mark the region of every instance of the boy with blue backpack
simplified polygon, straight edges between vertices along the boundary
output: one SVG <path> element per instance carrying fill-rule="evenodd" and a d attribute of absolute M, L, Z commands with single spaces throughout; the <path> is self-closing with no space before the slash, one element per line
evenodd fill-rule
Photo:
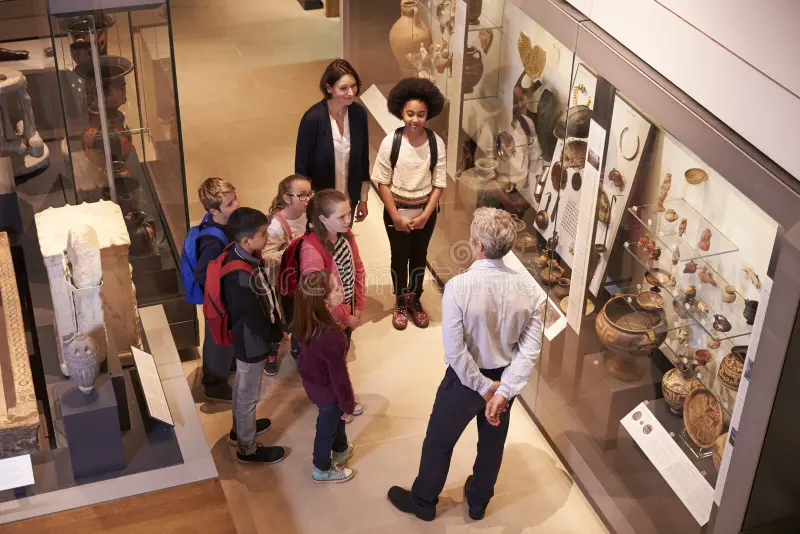
<path fill-rule="evenodd" d="M 191 228 L 188 233 L 181 255 L 181 274 L 188 302 L 192 304 L 203 304 L 203 300 L 208 264 L 222 254 L 224 249 L 232 240 L 225 227 L 230 216 L 239 206 L 234 186 L 222 178 L 212 177 L 205 180 L 198 189 L 199 200 L 207 212 L 199 225 Z M 202 354 L 202 383 L 204 387 L 204 396 L 207 401 L 231 403 L 232 399 L 232 390 L 227 380 L 234 358 L 232 346 L 221 346 L 215 343 L 213 337 L 209 335 L 206 322 L 206 334 L 204 338 Z"/>

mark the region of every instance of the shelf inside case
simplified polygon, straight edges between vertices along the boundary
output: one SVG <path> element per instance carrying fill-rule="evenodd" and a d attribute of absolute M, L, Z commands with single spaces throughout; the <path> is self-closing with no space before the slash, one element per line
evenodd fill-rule
<path fill-rule="evenodd" d="M 636 242 L 626 242 L 623 248 L 655 278 L 661 277 L 663 281 L 656 284 L 673 298 L 673 310 L 681 309 L 680 315 L 694 319 L 707 334 L 721 341 L 748 335 L 752 332 L 752 326 L 748 325 L 743 315 L 745 300 L 738 293 L 734 302 L 729 304 L 722 302 L 721 293 L 727 282 L 705 262 L 699 264 L 695 273 L 683 273 L 687 261 L 681 261 L 676 265 L 672 265 L 672 254 L 664 249 L 658 261 L 651 259 L 647 253 L 639 250 Z M 708 274 L 712 276 L 717 283 L 717 287 L 705 283 L 701 283 L 698 276 L 701 266 L 705 266 Z M 730 323 L 730 327 L 726 332 L 714 328 L 716 314 L 722 315 Z M 695 297 L 687 302 L 685 290 L 694 285 L 696 292 Z M 709 309 L 705 314 L 696 304 L 702 301 Z M 674 277 L 674 286 L 664 279 Z"/>
<path fill-rule="evenodd" d="M 660 241 L 666 250 L 671 252 L 678 245 L 681 259 L 685 261 L 701 259 L 738 251 L 738 247 L 708 220 L 683 199 L 677 199 L 664 202 L 664 211 L 660 211 L 657 204 L 630 207 L 629 211 L 637 220 L 643 224 L 652 237 Z M 707 228 L 711 233 L 709 251 L 700 250 L 699 243 L 703 233 Z M 671 222 L 666 219 L 667 210 L 674 210 L 678 218 Z M 687 223 L 685 232 L 681 236 L 679 231 L 680 221 L 685 218 Z"/>

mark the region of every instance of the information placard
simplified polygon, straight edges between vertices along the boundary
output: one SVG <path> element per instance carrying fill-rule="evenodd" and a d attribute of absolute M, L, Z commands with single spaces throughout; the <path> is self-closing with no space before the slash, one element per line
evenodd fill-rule
<path fill-rule="evenodd" d="M 137 370 L 144 394 L 149 414 L 153 418 L 174 426 L 168 404 L 153 356 L 135 347 L 131 347 Z"/>
<path fill-rule="evenodd" d="M 25 487 L 35 484 L 31 458 L 29 454 L 0 460 L 0 491 Z"/>

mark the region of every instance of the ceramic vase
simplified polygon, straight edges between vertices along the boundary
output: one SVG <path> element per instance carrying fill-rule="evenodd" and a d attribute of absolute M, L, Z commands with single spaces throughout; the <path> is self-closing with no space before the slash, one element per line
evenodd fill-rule
<path fill-rule="evenodd" d="M 131 242 L 130 249 L 130 254 L 136 256 L 148 255 L 154 252 L 156 247 L 159 243 L 157 237 L 156 224 L 154 218 L 145 212 L 137 210 L 129 213 L 125 215 L 125 222 Z"/>
<path fill-rule="evenodd" d="M 125 123 L 124 115 L 119 110 L 110 109 L 106 110 L 112 161 L 125 162 L 133 149 L 132 137 Z M 82 146 L 87 159 L 101 169 L 105 169 L 106 163 L 99 111 L 95 108 L 90 108 L 89 124 L 83 131 Z"/>
<path fill-rule="evenodd" d="M 482 12 L 482 0 L 467 0 L 467 20 L 469 25 L 478 25 L 480 16 Z"/>
<path fill-rule="evenodd" d="M 568 296 L 570 291 L 570 286 L 571 280 L 568 278 L 560 278 L 557 283 L 550 291 L 551 296 L 555 302 L 560 302 L 562 298 Z"/>
<path fill-rule="evenodd" d="M 672 368 L 663 376 L 662 383 L 662 391 L 665 400 L 671 413 L 677 416 L 681 416 L 686 398 L 695 387 L 699 386 L 699 382 L 685 369 Z"/>
<path fill-rule="evenodd" d="M 98 376 L 101 362 L 100 353 L 96 344 L 88 335 L 78 332 L 64 342 L 62 351 L 64 362 L 66 366 L 71 380 L 75 382 L 82 393 L 89 395 L 93 390 L 95 381 Z"/>
<path fill-rule="evenodd" d="M 474 46 L 468 44 L 464 57 L 464 62 L 462 80 L 463 92 L 467 94 L 471 93 L 482 78 L 484 70 L 482 59 L 482 53 Z"/>
<path fill-rule="evenodd" d="M 758 305 L 758 301 L 752 300 L 745 300 L 745 305 L 743 311 L 743 315 L 746 321 L 747 325 L 753 325 L 754 323 Z"/>
<path fill-rule="evenodd" d="M 734 346 L 731 350 L 721 361 L 717 375 L 719 380 L 723 386 L 733 391 L 737 391 L 740 383 L 744 365 L 747 350 L 747 346 Z"/>
<path fill-rule="evenodd" d="M 65 21 L 66 27 L 73 43 L 90 42 L 91 26 L 89 18 L 85 17 L 74 17 Z M 108 46 L 108 31 L 115 23 L 115 17 L 109 14 L 105 14 L 100 17 L 96 17 L 94 23 L 99 55 L 106 55 Z"/>
<path fill-rule="evenodd" d="M 408 61 L 407 54 L 419 54 L 421 45 L 430 50 L 432 41 L 430 29 L 420 16 L 417 0 L 402 0 L 400 5 L 401 15 L 391 29 L 389 35 L 389 41 L 392 52 L 399 67 L 405 76 L 416 76 L 417 72 L 413 65 Z"/>

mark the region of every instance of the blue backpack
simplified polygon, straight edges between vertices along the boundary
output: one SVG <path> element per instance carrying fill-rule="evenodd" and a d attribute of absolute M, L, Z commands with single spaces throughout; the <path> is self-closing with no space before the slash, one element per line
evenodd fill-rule
<path fill-rule="evenodd" d="M 181 254 L 181 263 L 180 270 L 182 282 L 185 289 L 187 303 L 198 305 L 204 303 L 204 295 L 202 290 L 195 278 L 195 270 L 198 262 L 197 251 L 197 241 L 201 236 L 210 235 L 217 237 L 224 244 L 228 244 L 228 239 L 224 232 L 219 228 L 214 226 L 208 227 L 201 230 L 201 226 L 207 222 L 211 214 L 206 214 L 199 225 L 191 227 L 184 242 Z"/>

